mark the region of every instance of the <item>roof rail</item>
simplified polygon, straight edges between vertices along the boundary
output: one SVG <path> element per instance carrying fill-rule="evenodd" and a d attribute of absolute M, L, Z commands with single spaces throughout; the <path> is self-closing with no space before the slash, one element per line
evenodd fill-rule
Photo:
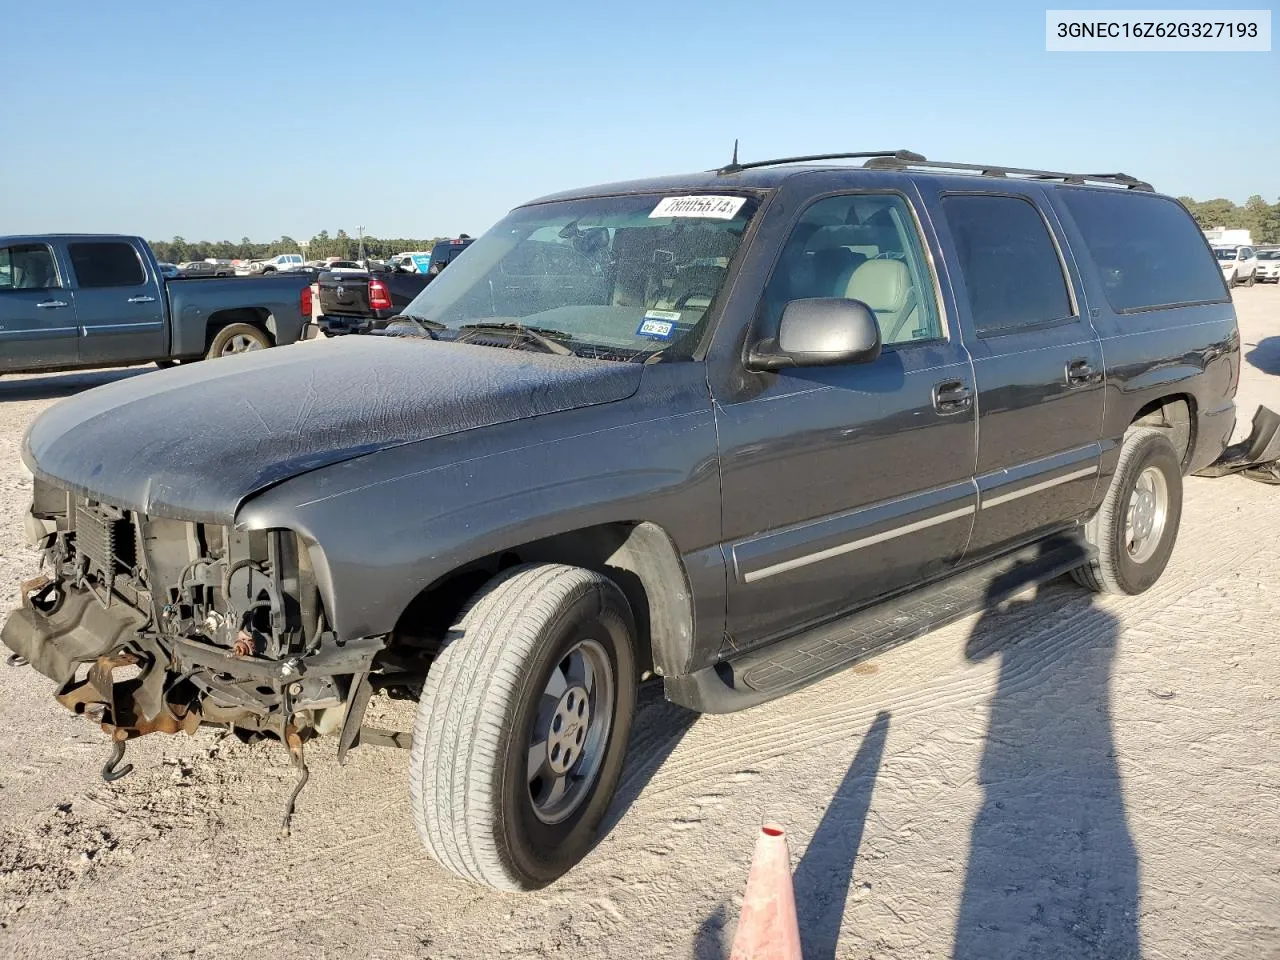
<path fill-rule="evenodd" d="M 743 163 L 736 162 L 736 143 L 735 142 L 734 160 L 728 165 L 718 168 L 715 172 L 722 175 L 734 173 L 744 170 L 776 165 L 827 160 L 880 158 L 895 164 L 899 163 L 916 165 L 928 162 L 923 155 L 907 150 L 836 153 L 789 157 Z"/>
<path fill-rule="evenodd" d="M 868 168 L 893 169 L 924 168 L 928 169 L 976 172 L 983 176 L 1000 177 L 1012 176 L 1030 179 L 1053 180 L 1071 184 L 1102 183 L 1148 192 L 1155 192 L 1151 184 L 1123 173 L 1070 173 L 993 165 L 919 160 L 883 155 L 869 158 L 863 166 Z"/>

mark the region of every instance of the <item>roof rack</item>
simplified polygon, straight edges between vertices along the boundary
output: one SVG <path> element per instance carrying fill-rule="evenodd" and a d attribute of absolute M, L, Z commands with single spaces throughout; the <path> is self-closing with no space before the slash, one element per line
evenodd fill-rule
<path fill-rule="evenodd" d="M 1070 173 L 993 165 L 935 161 L 907 158 L 890 155 L 878 155 L 868 159 L 863 167 L 877 169 L 896 169 L 919 168 L 973 172 L 992 177 L 1018 177 L 1030 179 L 1053 180 L 1071 184 L 1102 183 L 1148 192 L 1155 192 L 1151 184 L 1123 173 Z"/>
<path fill-rule="evenodd" d="M 734 158 L 729 164 L 714 171 L 721 175 L 735 173 L 743 170 L 776 165 L 838 159 L 881 159 L 893 164 L 908 164 L 915 165 L 927 163 L 926 158 L 920 154 L 907 150 L 836 153 L 789 157 L 743 163 L 737 162 L 737 145 L 735 141 Z"/>

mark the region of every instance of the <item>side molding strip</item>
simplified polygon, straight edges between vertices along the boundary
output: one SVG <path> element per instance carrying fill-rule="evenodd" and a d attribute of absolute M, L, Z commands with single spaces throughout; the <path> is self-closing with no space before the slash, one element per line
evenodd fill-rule
<path fill-rule="evenodd" d="M 1055 486 L 1093 475 L 1099 471 L 1096 464 L 1089 467 L 1080 469 L 1073 472 L 990 498 L 984 498 L 981 504 L 982 510 L 992 507 L 1049 489 Z"/>
<path fill-rule="evenodd" d="M 747 573 L 743 577 L 744 582 L 749 583 L 805 566 L 866 547 L 973 514 L 976 509 L 971 505 L 863 538 L 842 544 L 817 552 L 782 562 Z"/>

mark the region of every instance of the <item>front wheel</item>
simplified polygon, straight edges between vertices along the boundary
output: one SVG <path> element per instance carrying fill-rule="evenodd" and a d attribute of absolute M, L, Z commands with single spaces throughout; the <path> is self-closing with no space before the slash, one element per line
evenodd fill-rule
<path fill-rule="evenodd" d="M 1153 586 L 1165 569 L 1177 537 L 1182 505 L 1181 463 L 1165 431 L 1153 427 L 1132 428 L 1124 440 L 1118 464 L 1103 503 L 1085 527 L 1086 540 L 1097 550 L 1097 558 L 1072 573 L 1079 584 L 1098 592 L 1138 594 Z"/>
<path fill-rule="evenodd" d="M 462 878 L 505 890 L 534 890 L 553 882 L 583 858 L 593 845 L 621 771 L 636 698 L 635 632 L 629 604 L 615 583 L 603 574 L 560 564 L 528 564 L 506 570 L 480 590 L 451 629 L 428 675 L 415 723 L 410 762 L 410 793 L 415 825 L 427 851 L 437 862 Z"/>
<path fill-rule="evenodd" d="M 1250 275 L 1245 285 L 1248 287 L 1253 287 L 1256 281 L 1256 272 Z"/>

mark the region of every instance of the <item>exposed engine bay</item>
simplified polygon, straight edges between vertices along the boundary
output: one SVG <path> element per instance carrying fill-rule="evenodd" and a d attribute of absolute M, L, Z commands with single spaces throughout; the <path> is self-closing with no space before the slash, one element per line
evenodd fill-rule
<path fill-rule="evenodd" d="M 29 539 L 43 551 L 40 574 L 22 584 L 20 608 L 11 614 L 2 632 L 13 662 L 28 662 L 59 685 L 55 695 L 61 704 L 98 722 L 113 742 L 113 753 L 102 774 L 109 781 L 129 772 L 119 765 L 128 739 L 155 732 L 192 734 L 201 724 L 225 727 L 244 740 L 273 736 L 287 745 L 300 772 L 298 790 L 307 778 L 301 743 L 315 735 L 340 735 L 340 756 L 359 741 L 363 711 L 375 685 L 396 696 L 417 698 L 429 658 L 427 649 L 390 656 L 388 635 L 341 642 L 327 624 L 309 547 L 291 530 L 251 530 L 146 516 L 104 504 L 37 480 L 27 524 Z M 395 735 L 380 741 L 401 746 Z M 385 731 L 368 731 L 373 742 Z"/>

